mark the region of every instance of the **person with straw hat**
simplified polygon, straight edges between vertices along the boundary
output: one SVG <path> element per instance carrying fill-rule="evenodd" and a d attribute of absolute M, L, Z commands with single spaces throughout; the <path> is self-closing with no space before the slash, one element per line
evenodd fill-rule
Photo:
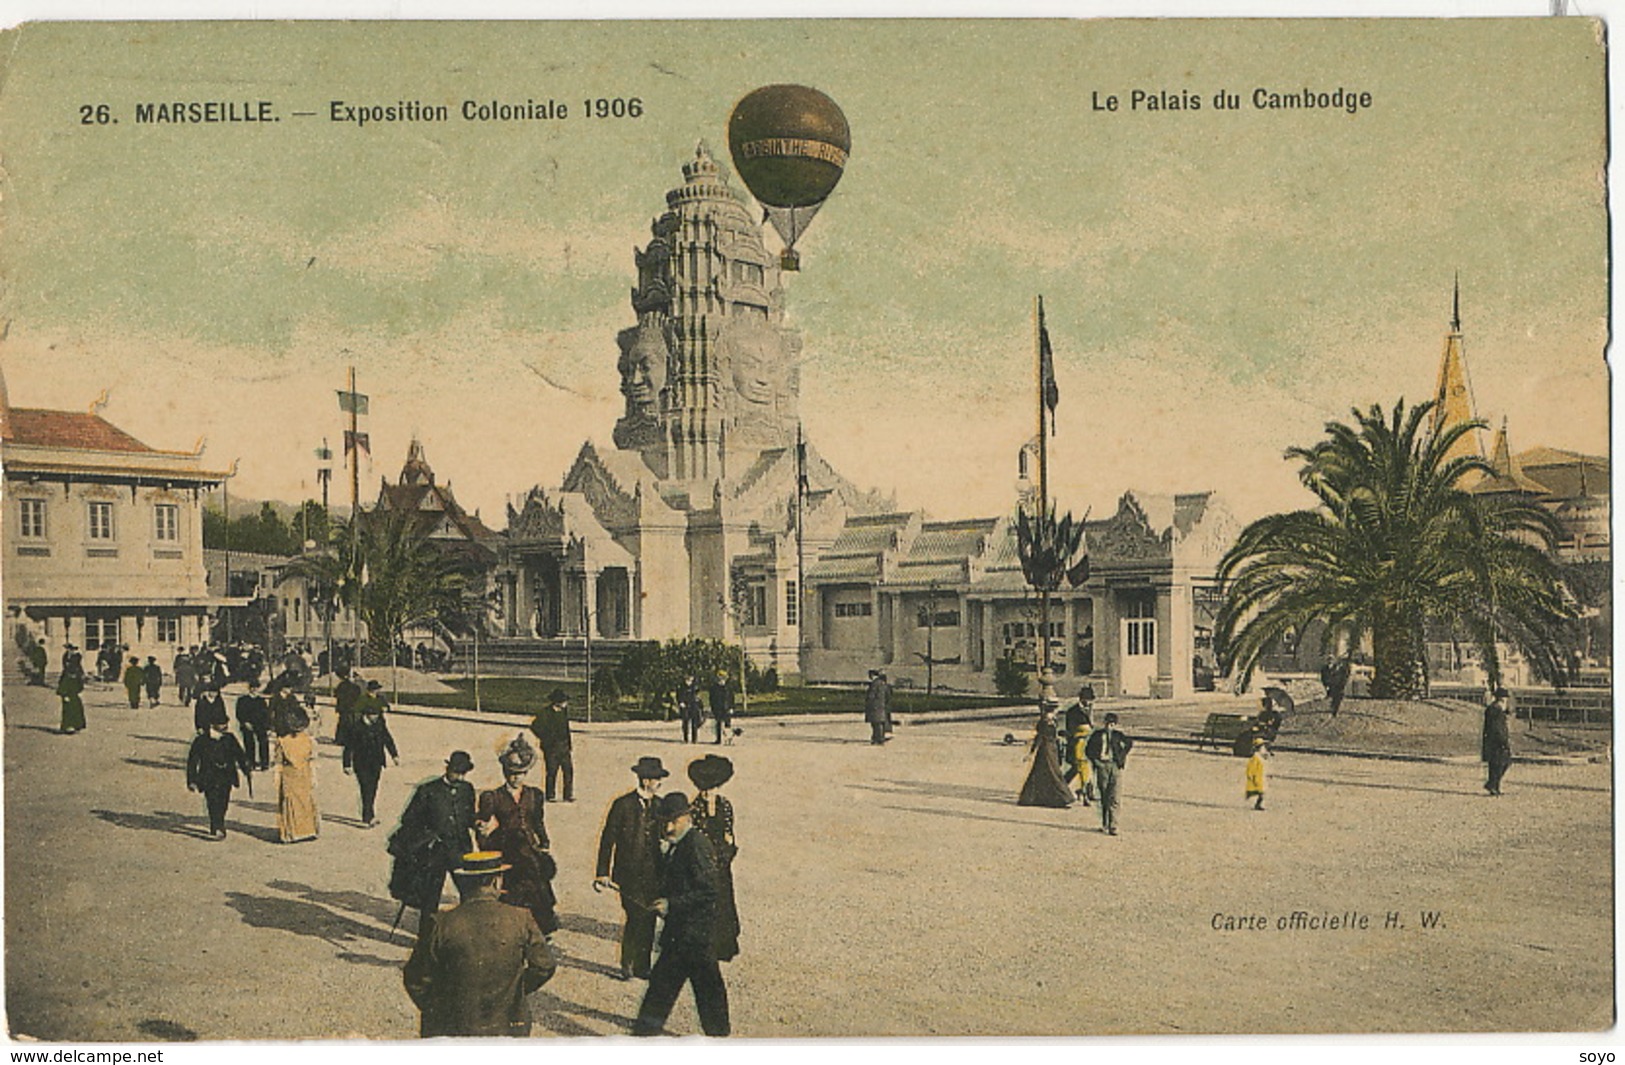
<path fill-rule="evenodd" d="M 504 786 L 481 792 L 478 797 L 475 826 L 481 848 L 498 851 L 511 869 L 505 876 L 501 901 L 530 910 L 544 936 L 549 936 L 560 927 L 556 912 L 557 899 L 551 884 L 558 867 L 549 852 L 550 845 L 544 821 L 544 794 L 523 781 L 538 759 L 534 748 L 521 733 L 508 742 L 498 759 L 504 776 Z"/>
<path fill-rule="evenodd" d="M 420 1037 L 527 1037 L 533 1024 L 526 997 L 547 982 L 557 970 L 557 961 L 529 911 L 500 902 L 503 876 L 511 869 L 498 851 L 466 852 L 451 873 L 460 894 L 461 903 L 435 920 L 433 928 L 420 937 L 402 972 L 405 989 L 420 1012 Z"/>

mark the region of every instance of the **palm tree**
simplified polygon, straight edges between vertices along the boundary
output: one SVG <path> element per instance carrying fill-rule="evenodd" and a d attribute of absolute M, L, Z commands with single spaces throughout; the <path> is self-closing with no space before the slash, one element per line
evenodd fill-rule
<path fill-rule="evenodd" d="M 409 625 L 425 621 L 457 622 L 468 612 L 464 600 L 470 577 L 462 561 L 440 550 L 423 532 L 414 513 L 377 511 L 364 514 L 356 527 L 341 521 L 332 528 L 329 548 L 305 554 L 284 569 L 284 579 L 295 577 L 306 580 L 312 604 L 321 603 L 328 620 L 333 605 L 340 603 L 354 608 L 368 627 L 368 641 L 378 652 L 390 652 Z"/>
<path fill-rule="evenodd" d="M 1327 423 L 1328 438 L 1308 448 L 1290 448 L 1284 457 L 1301 461 L 1300 480 L 1319 499 L 1316 508 L 1273 515 L 1250 524 L 1221 562 L 1218 574 L 1226 593 L 1214 635 L 1220 663 L 1245 685 L 1266 649 L 1279 639 L 1321 621 L 1330 635 L 1357 647 L 1369 636 L 1376 669 L 1370 693 L 1377 698 L 1420 698 L 1427 690 L 1425 639 L 1428 623 L 1448 626 L 1477 644 L 1493 685 L 1502 682 L 1497 641 L 1518 647 L 1542 676 L 1561 681 L 1576 611 L 1565 575 L 1552 554 L 1561 529 L 1548 510 L 1522 497 L 1469 493 L 1463 482 L 1491 468 L 1478 456 L 1449 457 L 1452 445 L 1483 422 L 1433 426 L 1431 401 L 1409 409 L 1401 399 L 1387 416 L 1379 405 L 1353 412 L 1354 424 Z"/>

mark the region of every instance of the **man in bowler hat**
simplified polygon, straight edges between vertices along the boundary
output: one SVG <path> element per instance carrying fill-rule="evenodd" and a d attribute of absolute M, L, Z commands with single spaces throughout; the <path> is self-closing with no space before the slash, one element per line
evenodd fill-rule
<path fill-rule="evenodd" d="M 678 791 L 661 797 L 655 808 L 668 848 L 662 859 L 659 896 L 653 905 L 665 922 L 661 940 L 661 954 L 654 965 L 632 1034 L 642 1036 L 659 1035 L 685 982 L 692 985 L 702 1029 L 707 1036 L 727 1037 L 731 1030 L 727 992 L 715 952 L 714 933 L 720 890 L 718 868 L 712 846 L 705 833 L 693 830 L 691 805 L 686 795 Z"/>
<path fill-rule="evenodd" d="M 649 977 L 656 919 L 654 904 L 659 885 L 660 824 L 654 810 L 656 795 L 668 773 L 658 758 L 644 756 L 631 768 L 637 778 L 637 788 L 613 800 L 601 834 L 593 889 L 617 888 L 625 917 L 620 950 L 620 979 Z"/>
<path fill-rule="evenodd" d="M 559 775 L 563 778 L 563 802 L 574 802 L 573 787 L 573 768 L 568 710 L 568 697 L 562 689 L 554 689 L 548 697 L 548 705 L 531 721 L 530 730 L 537 738 L 542 750 L 545 780 L 545 799 L 554 802 L 558 794 L 556 787 Z"/>
<path fill-rule="evenodd" d="M 390 837 L 387 850 L 395 859 L 389 884 L 390 896 L 419 911 L 418 933 L 420 940 L 432 928 L 448 871 L 458 867 L 462 856 L 470 851 L 475 817 L 475 792 L 465 776 L 475 767 L 470 755 L 459 749 L 448 758 L 444 774 L 418 786 L 401 817 L 400 825 Z"/>
<path fill-rule="evenodd" d="M 460 865 L 451 872 L 461 898 L 460 904 L 440 917 L 426 935 L 421 935 L 402 973 L 406 992 L 421 1011 L 420 1036 L 426 1038 L 446 1036 L 477 1037 L 528 1036 L 533 1025 L 526 997 L 553 977 L 558 964 L 529 911 L 500 902 L 503 875 L 509 868 L 499 852 L 474 852 L 463 855 Z"/>

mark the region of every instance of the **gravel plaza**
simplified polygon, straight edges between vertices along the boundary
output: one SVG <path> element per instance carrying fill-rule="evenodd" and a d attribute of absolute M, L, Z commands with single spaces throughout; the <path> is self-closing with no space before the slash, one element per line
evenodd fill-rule
<path fill-rule="evenodd" d="M 1485 796 L 1479 764 L 1283 754 L 1272 761 L 1268 810 L 1253 813 L 1242 801 L 1242 761 L 1172 743 L 1139 742 L 1125 771 L 1120 837 L 1101 835 L 1095 809 L 1018 808 L 1026 745 L 1000 742 L 1028 730 L 1014 719 L 903 723 L 891 745 L 870 747 L 857 695 L 849 718 L 743 719 L 728 793 L 738 812 L 741 957 L 725 966 L 736 1036 L 751 1038 L 1249 1033 L 1594 1031 L 1613 1024 L 1611 767 L 1585 761 L 1514 766 L 1500 800 Z M 232 803 L 225 842 L 209 842 L 202 800 L 183 785 L 191 715 L 173 703 L 132 712 L 111 685 L 87 690 L 88 732 L 57 736 L 57 700 L 48 690 L 7 684 L 5 694 L 6 1004 L 11 1035 L 53 1041 L 413 1039 L 417 1020 L 398 971 L 410 948 L 412 915 L 392 937 L 385 840 L 413 785 L 438 773 L 451 749 L 469 750 L 477 789 L 497 783 L 495 749 L 521 727 L 400 711 L 390 719 L 403 761 L 384 773 L 378 829 L 359 824 L 355 782 L 341 773 L 338 748 L 323 742 L 318 761 L 321 838 L 288 847 L 275 843 L 275 783 L 266 773 Z M 549 805 L 548 826 L 559 871 L 561 971 L 531 999 L 537 1037 L 625 1036 L 644 985 L 613 980 L 620 910 L 613 896 L 590 889 L 598 830 L 610 799 L 632 787 L 631 763 L 658 755 L 687 793 L 686 762 L 717 748 L 679 744 L 675 722 L 577 726 L 577 803 Z M 687 991 L 671 1018 L 675 1035 L 698 1032 Z M 1142 736 L 1180 726 L 1144 720 Z"/>

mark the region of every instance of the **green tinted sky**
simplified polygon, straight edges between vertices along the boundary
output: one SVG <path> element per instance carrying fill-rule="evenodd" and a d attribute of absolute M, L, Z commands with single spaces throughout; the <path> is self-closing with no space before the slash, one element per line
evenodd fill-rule
<path fill-rule="evenodd" d="M 1032 296 L 1046 295 L 1062 393 L 1055 482 L 1065 504 L 1103 509 L 1125 488 L 1223 490 L 1246 516 L 1300 499 L 1281 453 L 1351 407 L 1430 393 L 1458 269 L 1468 356 L 1481 414 L 1510 418 L 1513 442 L 1606 451 L 1603 55 L 1593 22 L 1531 19 L 1500 22 L 385 24 L 31 26 L 13 34 L 0 107 L 5 149 L 2 362 L 14 404 L 79 408 L 110 386 L 108 417 L 157 447 L 185 447 L 207 434 L 212 464 L 242 457 L 240 492 L 291 498 L 313 491 L 311 447 L 341 430 L 333 393 L 352 359 L 370 395 L 377 471 L 394 474 L 415 429 L 439 472 L 490 519 L 506 494 L 557 481 L 584 436 L 606 443 L 619 408 L 613 333 L 631 322 L 632 255 L 699 138 L 722 148 L 729 107 L 753 86 L 787 80 L 817 85 L 842 104 L 854 133 L 848 173 L 803 245 L 805 270 L 787 280 L 788 313 L 807 339 L 802 403 L 810 435 L 844 473 L 946 517 L 1007 507 L 1016 449 L 1031 431 Z M 270 127 L 135 126 L 135 101 L 271 99 L 281 114 L 355 102 L 562 99 L 577 111 L 584 96 L 638 96 L 645 112 L 637 121 L 351 126 L 289 117 Z M 1256 87 L 1370 90 L 1375 105 L 1365 113 L 1263 113 L 1246 105 Z M 1094 113 L 1089 96 L 1137 89 L 1198 92 L 1200 113 Z M 77 104 L 106 101 L 123 120 L 117 128 L 79 126 Z M 1210 108 L 1220 87 L 1243 95 L 1236 114 Z"/>

